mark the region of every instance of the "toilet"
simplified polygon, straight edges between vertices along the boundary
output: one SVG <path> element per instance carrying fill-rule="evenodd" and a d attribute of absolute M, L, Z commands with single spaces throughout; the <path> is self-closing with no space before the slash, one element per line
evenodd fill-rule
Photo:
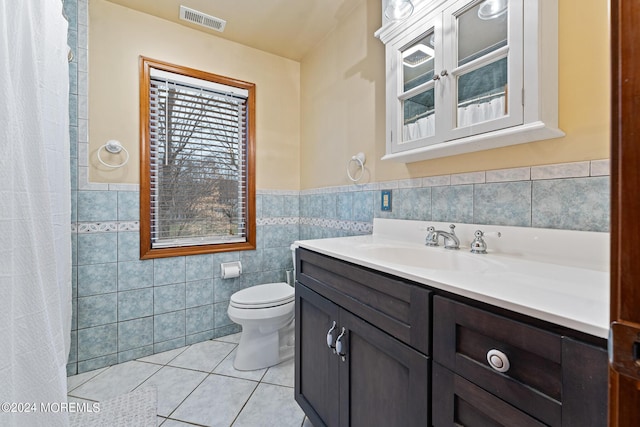
<path fill-rule="evenodd" d="M 242 331 L 233 366 L 238 370 L 244 371 L 261 369 L 278 364 L 293 357 L 294 351 L 294 287 L 284 282 L 257 285 L 238 291 L 231 296 L 228 311 L 229 318 L 234 322 L 242 326 Z M 292 244 L 291 248 L 295 266 L 295 248 Z"/>

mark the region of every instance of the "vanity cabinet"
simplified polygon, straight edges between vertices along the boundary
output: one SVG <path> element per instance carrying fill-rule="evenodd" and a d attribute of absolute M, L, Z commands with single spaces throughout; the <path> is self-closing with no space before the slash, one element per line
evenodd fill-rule
<path fill-rule="evenodd" d="M 430 425 L 429 407 L 430 361 L 428 355 L 429 347 L 430 291 L 420 287 L 308 251 L 297 249 L 295 398 L 315 426 L 407 426 Z"/>
<path fill-rule="evenodd" d="M 297 251 L 296 315 L 295 399 L 315 426 L 470 426 L 554 426 L 563 427 L 606 426 L 608 356 L 601 339 L 566 328 L 340 260 L 299 247 Z"/>
<path fill-rule="evenodd" d="M 557 3 L 552 0 L 509 0 L 497 1 L 475 0 L 417 1 L 415 13 L 406 20 L 388 23 L 375 34 L 386 46 L 386 135 L 387 143 L 385 159 L 409 162 L 563 136 L 557 125 Z"/>
<path fill-rule="evenodd" d="M 433 333 L 433 389 L 439 392 L 433 394 L 433 425 L 437 427 L 454 425 L 473 426 L 499 425 L 538 426 L 605 426 L 607 411 L 607 355 L 605 349 L 542 329 L 450 299 L 436 296 L 433 303 L 434 328 Z"/>

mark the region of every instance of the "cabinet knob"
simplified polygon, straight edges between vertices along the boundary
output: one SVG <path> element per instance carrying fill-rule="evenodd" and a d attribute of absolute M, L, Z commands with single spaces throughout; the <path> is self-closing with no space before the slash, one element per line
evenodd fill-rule
<path fill-rule="evenodd" d="M 326 337 L 327 346 L 335 352 L 334 335 L 334 330 L 335 330 L 337 326 L 336 321 L 333 321 L 332 327 L 328 330 Z"/>
<path fill-rule="evenodd" d="M 440 76 L 436 74 L 435 74 L 432 79 L 434 81 L 436 81 L 440 79 Z"/>
<path fill-rule="evenodd" d="M 495 349 L 492 349 L 487 352 L 487 360 L 490 366 L 495 370 L 499 372 L 503 373 L 507 372 L 510 368 L 510 363 L 507 355 L 499 350 Z"/>

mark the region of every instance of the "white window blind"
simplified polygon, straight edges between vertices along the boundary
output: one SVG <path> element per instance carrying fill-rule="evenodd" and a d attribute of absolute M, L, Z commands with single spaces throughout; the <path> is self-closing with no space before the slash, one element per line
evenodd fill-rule
<path fill-rule="evenodd" d="M 149 92 L 150 180 L 150 206 L 151 248 L 159 248 L 241 242 L 247 242 L 247 213 L 248 185 L 247 166 L 248 120 L 247 93 L 242 89 L 159 70 L 152 69 Z"/>

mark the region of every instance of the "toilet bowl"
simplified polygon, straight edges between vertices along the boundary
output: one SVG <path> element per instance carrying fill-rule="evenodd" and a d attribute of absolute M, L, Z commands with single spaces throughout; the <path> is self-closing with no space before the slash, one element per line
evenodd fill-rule
<path fill-rule="evenodd" d="M 275 365 L 293 356 L 294 289 L 285 282 L 258 285 L 237 292 L 232 295 L 228 310 L 229 319 L 242 326 L 242 331 L 234 362 L 234 367 L 239 370 L 253 370 L 260 369 Z"/>
<path fill-rule="evenodd" d="M 242 331 L 233 366 L 238 370 L 256 370 L 275 365 L 293 357 L 294 351 L 294 304 L 295 296 L 293 287 L 283 282 L 258 285 L 238 291 L 231 296 L 228 311 L 229 318 L 234 322 L 242 326 Z M 295 250 L 292 246 L 292 251 L 295 257 Z"/>

